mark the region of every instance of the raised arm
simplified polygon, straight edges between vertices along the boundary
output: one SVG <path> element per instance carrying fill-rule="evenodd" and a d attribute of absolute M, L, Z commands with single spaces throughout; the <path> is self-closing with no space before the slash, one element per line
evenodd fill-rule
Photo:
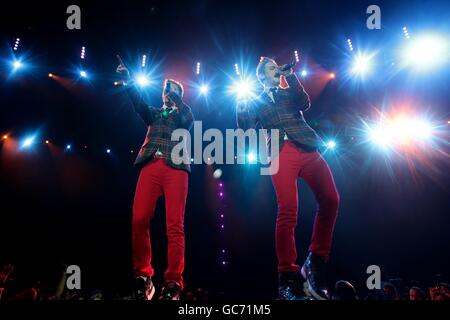
<path fill-rule="evenodd" d="M 131 102 L 135 112 L 138 113 L 141 118 L 147 126 L 151 125 L 155 117 L 158 112 L 158 109 L 153 107 L 148 106 L 143 100 L 141 95 L 134 85 L 127 85 L 125 90 Z M 132 82 L 129 70 L 124 66 L 119 56 L 118 56 L 120 63 L 116 70 L 116 72 L 120 74 L 125 80 L 123 83 Z"/>
<path fill-rule="evenodd" d="M 296 105 L 298 105 L 301 111 L 305 111 L 310 108 L 311 105 L 309 96 L 304 89 L 304 88 L 297 77 L 294 73 L 285 76 L 287 82 L 289 86 L 288 90 L 293 94 Z"/>
<path fill-rule="evenodd" d="M 168 94 L 168 96 L 175 104 L 179 111 L 180 115 L 180 127 L 184 128 L 188 130 L 192 127 L 194 120 L 194 116 L 191 109 L 182 99 L 179 95 L 172 91 Z"/>
<path fill-rule="evenodd" d="M 149 106 L 143 101 L 142 96 L 138 91 L 133 85 L 128 85 L 130 86 L 126 86 L 126 92 L 131 101 L 134 111 L 139 114 L 141 118 L 145 123 L 148 126 L 152 124 L 156 115 L 157 115 L 160 109 L 153 107 Z"/>

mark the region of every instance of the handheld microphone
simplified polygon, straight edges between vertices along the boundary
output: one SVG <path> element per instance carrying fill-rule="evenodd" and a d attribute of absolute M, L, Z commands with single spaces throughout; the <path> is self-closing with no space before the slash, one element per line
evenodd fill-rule
<path fill-rule="evenodd" d="M 292 68 L 296 65 L 297 62 L 294 59 L 291 63 L 284 65 L 279 68 L 281 72 L 282 71 L 286 71 Z"/>

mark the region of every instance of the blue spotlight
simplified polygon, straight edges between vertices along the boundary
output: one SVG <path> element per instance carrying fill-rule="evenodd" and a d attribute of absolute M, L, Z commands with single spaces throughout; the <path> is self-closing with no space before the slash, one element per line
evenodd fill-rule
<path fill-rule="evenodd" d="M 141 87 L 144 87 L 149 85 L 150 84 L 150 80 L 147 75 L 143 74 L 139 74 L 138 76 L 137 74 L 136 80 L 135 78 L 137 84 Z"/>
<path fill-rule="evenodd" d="M 13 63 L 13 66 L 14 70 L 20 69 L 23 65 L 21 61 L 17 60 L 16 59 Z"/>
<path fill-rule="evenodd" d="M 28 137 L 23 141 L 22 146 L 23 148 L 27 148 L 31 146 L 34 143 L 35 137 L 33 136 L 29 137 Z"/>
<path fill-rule="evenodd" d="M 235 82 L 231 87 L 230 91 L 235 94 L 238 100 L 246 100 L 254 97 L 255 95 L 255 90 L 253 82 L 248 79 L 242 79 L 240 80 Z"/>
<path fill-rule="evenodd" d="M 80 76 L 83 78 L 87 78 L 87 72 L 83 70 L 80 71 Z"/>
<path fill-rule="evenodd" d="M 307 70 L 303 69 L 301 72 L 301 76 L 304 77 L 306 77 L 308 74 Z"/>
<path fill-rule="evenodd" d="M 368 73 L 371 71 L 372 65 L 373 55 L 360 54 L 355 57 L 355 58 L 352 65 L 351 72 L 354 74 L 363 75 Z"/>
<path fill-rule="evenodd" d="M 12 72 L 15 72 L 24 67 L 24 63 L 20 60 L 17 59 L 11 62 L 12 69 Z"/>
<path fill-rule="evenodd" d="M 71 145 L 69 144 L 67 145 L 66 146 L 66 150 L 70 150 L 71 149 Z"/>
<path fill-rule="evenodd" d="M 255 153 L 251 152 L 247 155 L 248 162 L 252 164 L 256 163 L 257 158 Z"/>
<path fill-rule="evenodd" d="M 105 151 L 109 154 L 112 152 L 110 151 L 112 150 L 108 149 Z"/>
<path fill-rule="evenodd" d="M 336 148 L 337 144 L 334 140 L 331 140 L 327 141 L 326 145 L 328 149 L 332 149 Z"/>
<path fill-rule="evenodd" d="M 209 91 L 209 89 L 208 85 L 204 84 L 200 86 L 199 90 L 202 95 L 207 95 Z"/>

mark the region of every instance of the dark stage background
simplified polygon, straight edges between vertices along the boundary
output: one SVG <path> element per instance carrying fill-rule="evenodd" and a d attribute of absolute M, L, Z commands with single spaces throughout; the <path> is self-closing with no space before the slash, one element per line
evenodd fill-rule
<path fill-rule="evenodd" d="M 120 53 L 126 61 L 138 65 L 140 54 L 147 52 L 155 71 L 156 84 L 147 97 L 149 104 L 160 105 L 160 89 L 164 76 L 173 77 L 186 84 L 186 99 L 205 128 L 234 128 L 234 100 L 223 93 L 237 61 L 247 65 L 251 76 L 261 54 L 287 62 L 293 50 L 299 50 L 308 63 L 337 74 L 337 79 L 318 89 L 314 81 L 303 81 L 313 100 L 312 109 L 306 113 L 307 120 L 324 137 L 332 135 L 340 138 L 339 152 L 326 154 L 342 199 L 331 261 L 331 280 L 347 279 L 364 291 L 367 265 L 381 265 L 384 279 L 397 278 L 422 281 L 425 286 L 436 273 L 448 274 L 450 267 L 450 217 L 448 149 L 446 158 L 430 157 L 426 163 L 413 161 L 413 165 L 395 157 L 387 164 L 383 155 L 369 152 L 366 147 L 351 141 L 356 116 L 369 116 L 373 107 L 408 100 L 422 112 L 447 120 L 449 113 L 449 68 L 412 82 L 403 74 L 387 77 L 381 65 L 370 85 L 358 88 L 340 78 L 347 36 L 352 35 L 355 45 L 388 48 L 400 38 L 402 25 L 449 30 L 449 3 L 445 1 L 377 1 L 382 10 L 383 28 L 379 32 L 365 29 L 367 2 L 281 1 L 274 3 L 258 1 L 145 1 L 110 2 L 90 1 L 21 4 L 17 1 L 1 9 L 2 58 L 8 58 L 11 41 L 20 36 L 24 50 L 36 68 L 11 80 L 2 68 L 0 88 L 0 131 L 20 135 L 39 129 L 41 139 L 49 139 L 53 145 L 38 144 L 26 152 L 10 157 L 2 146 L 0 161 L 0 263 L 14 262 L 23 284 L 53 277 L 61 264 L 80 264 L 84 288 L 104 288 L 124 294 L 129 290 L 132 276 L 131 249 L 131 209 L 137 173 L 132 164 L 146 129 L 119 88 L 114 87 L 116 62 L 115 54 Z M 217 166 L 195 165 L 190 179 L 186 215 L 186 282 L 189 287 L 203 287 L 214 293 L 234 297 L 272 298 L 276 293 L 276 262 L 274 240 L 276 204 L 270 177 L 259 177 L 259 167 L 254 165 Z M 299 264 L 306 257 L 315 209 L 313 194 L 299 181 L 300 216 L 297 234 Z M 154 241 L 154 259 L 159 281 L 165 266 L 164 207 L 161 201 L 151 228 Z M 85 66 L 93 77 L 67 86 L 47 77 L 48 71 L 70 79 L 79 62 L 79 48 L 86 45 L 87 55 Z M 213 81 L 208 103 L 189 85 L 196 82 L 194 70 L 196 61 L 202 61 L 202 76 Z M 66 7 L 71 4 L 79 4 L 82 11 L 82 31 L 66 30 Z M 224 201 L 219 201 L 217 182 L 211 175 L 216 168 L 223 169 Z M 225 215 L 225 229 L 220 232 L 217 214 L 219 208 Z M 227 266 L 222 266 L 221 249 L 226 249 Z M 73 147 L 69 153 L 63 149 L 68 142 Z M 112 154 L 104 153 L 109 146 Z"/>

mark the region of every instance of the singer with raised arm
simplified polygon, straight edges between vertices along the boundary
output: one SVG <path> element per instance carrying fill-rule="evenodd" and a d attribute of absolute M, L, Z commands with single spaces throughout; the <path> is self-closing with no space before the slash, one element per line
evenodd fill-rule
<path fill-rule="evenodd" d="M 295 300 L 303 298 L 300 277 L 300 273 L 307 282 L 307 290 L 314 299 L 325 300 L 329 298 L 325 277 L 326 267 L 332 244 L 332 237 L 338 210 L 339 197 L 331 171 L 325 160 L 318 151 L 325 144 L 312 128 L 306 122 L 302 113 L 310 108 L 310 100 L 302 85 L 293 71 L 293 64 L 278 66 L 273 59 L 262 57 L 255 72 L 264 89 L 261 95 L 251 103 L 242 103 L 237 106 L 237 123 L 240 128 L 247 129 L 259 125 L 268 132 L 267 141 L 271 144 L 270 129 L 279 129 L 278 135 L 280 150 L 278 154 L 278 171 L 274 170 L 271 176 L 277 199 L 278 210 L 276 224 L 276 249 L 278 264 L 279 299 L 286 300 Z M 314 194 L 317 202 L 317 209 L 308 256 L 301 269 L 297 262 L 297 256 L 295 234 L 298 216 L 298 198 L 297 181 L 301 177 L 307 184 Z M 285 77 L 288 87 L 280 88 L 281 77 Z"/>
<path fill-rule="evenodd" d="M 182 128 L 189 130 L 194 122 L 194 118 L 191 109 L 183 100 L 184 89 L 180 82 L 169 79 L 165 80 L 162 96 L 163 104 L 161 108 L 151 107 L 144 102 L 141 95 L 133 83 L 130 73 L 119 57 L 120 63 L 116 71 L 122 75 L 127 93 L 131 99 L 134 109 L 148 127 L 145 140 L 136 158 L 135 165 L 140 171 L 133 202 L 132 235 L 134 271 L 136 279 L 136 288 L 135 295 L 136 299 L 151 300 L 156 292 L 152 279 L 154 272 L 152 265 L 152 255 L 149 225 L 154 213 L 157 202 L 160 197 L 164 195 L 166 212 L 166 231 L 168 242 L 168 262 L 167 269 L 164 274 L 164 283 L 159 300 L 179 300 L 183 287 L 183 276 L 185 257 L 184 215 L 188 188 L 188 175 L 190 171 L 190 163 L 185 161 L 181 162 L 172 160 L 172 148 L 180 142 L 171 140 L 172 131 Z"/>

